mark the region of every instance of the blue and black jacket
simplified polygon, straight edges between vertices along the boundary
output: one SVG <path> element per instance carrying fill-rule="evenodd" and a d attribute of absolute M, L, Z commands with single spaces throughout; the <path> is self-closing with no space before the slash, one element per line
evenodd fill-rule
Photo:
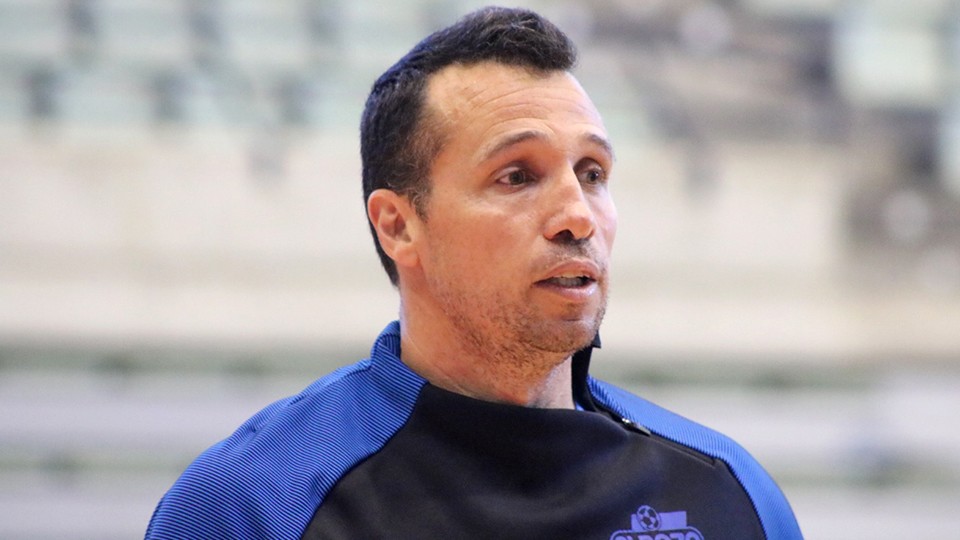
<path fill-rule="evenodd" d="M 588 375 L 590 348 L 574 355 L 574 393 L 581 410 L 536 409 L 476 400 L 434 387 L 401 363 L 399 323 L 391 323 L 376 340 L 370 358 L 321 378 L 298 395 L 271 404 L 193 462 L 158 504 L 147 531 L 147 539 L 296 539 L 443 538 L 655 540 L 802 540 L 795 517 L 780 489 L 754 459 L 732 440 Z"/>

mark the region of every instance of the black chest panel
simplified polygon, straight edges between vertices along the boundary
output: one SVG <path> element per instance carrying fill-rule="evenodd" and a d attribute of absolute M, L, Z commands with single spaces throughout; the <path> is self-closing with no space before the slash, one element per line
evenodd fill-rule
<path fill-rule="evenodd" d="M 601 412 L 533 409 L 481 402 L 426 385 L 408 423 L 379 452 L 357 465 L 330 491 L 306 528 L 303 539 L 438 538 L 669 540 L 743 540 L 765 538 L 749 498 L 724 463 L 661 438 L 630 431 Z"/>

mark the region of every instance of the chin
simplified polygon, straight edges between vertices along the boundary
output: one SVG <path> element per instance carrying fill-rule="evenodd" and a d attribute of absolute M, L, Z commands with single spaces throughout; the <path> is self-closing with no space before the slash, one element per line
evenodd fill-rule
<path fill-rule="evenodd" d="M 600 319 L 593 319 L 587 320 L 579 319 L 577 320 L 564 321 L 541 332 L 534 331 L 531 335 L 532 340 L 539 349 L 555 353 L 571 354 L 590 345 L 598 332 Z"/>

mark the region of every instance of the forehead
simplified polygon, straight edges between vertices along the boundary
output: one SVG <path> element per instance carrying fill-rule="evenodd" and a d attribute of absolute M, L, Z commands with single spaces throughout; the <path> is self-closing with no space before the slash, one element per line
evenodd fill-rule
<path fill-rule="evenodd" d="M 471 140 L 475 145 L 516 129 L 542 129 L 547 135 L 584 134 L 605 138 L 606 133 L 600 116 L 590 99 L 572 74 L 564 71 L 536 72 L 525 68 L 490 62 L 467 65 L 448 66 L 431 77 L 427 89 L 427 104 L 430 112 L 446 126 L 448 139 Z"/>

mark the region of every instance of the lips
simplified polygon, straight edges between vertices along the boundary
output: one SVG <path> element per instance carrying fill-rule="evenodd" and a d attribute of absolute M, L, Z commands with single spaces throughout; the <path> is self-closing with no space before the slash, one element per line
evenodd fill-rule
<path fill-rule="evenodd" d="M 600 271 L 597 265 L 591 261 L 570 261 L 562 264 L 551 269 L 547 272 L 545 277 L 537 282 L 539 284 L 565 288 L 579 288 L 586 287 L 596 282 L 600 274 Z"/>
<path fill-rule="evenodd" d="M 547 283 L 563 287 L 581 287 L 586 285 L 594 280 L 586 276 L 557 276 L 559 277 L 550 278 L 544 281 Z"/>

